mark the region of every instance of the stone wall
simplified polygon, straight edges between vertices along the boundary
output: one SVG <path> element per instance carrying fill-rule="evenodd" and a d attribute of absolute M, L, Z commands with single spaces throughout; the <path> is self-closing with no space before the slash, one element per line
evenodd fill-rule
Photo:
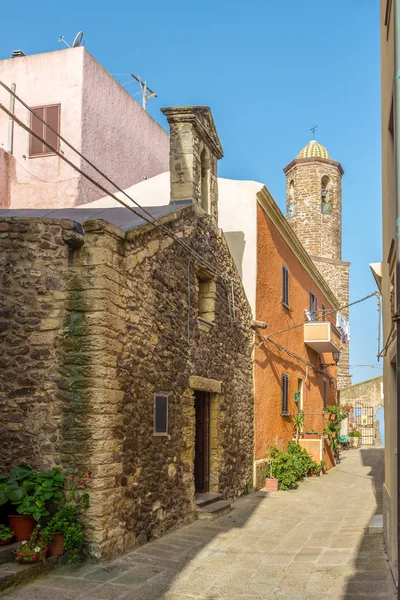
<path fill-rule="evenodd" d="M 127 234 L 105 221 L 85 221 L 83 236 L 72 221 L 0 219 L 1 328 L 2 368 L 6 383 L 0 388 L 1 434 L 1 461 L 7 469 L 23 461 L 38 469 L 58 464 L 68 472 L 93 471 L 91 506 L 87 514 L 87 530 L 91 553 L 100 558 L 115 555 L 194 518 L 194 488 L 193 467 L 195 434 L 194 391 L 201 382 L 217 382 L 217 391 L 211 388 L 211 487 L 231 499 L 249 491 L 252 485 L 253 415 L 251 311 L 225 241 L 207 214 L 196 214 L 190 206 L 163 219 L 166 224 L 228 277 L 228 286 L 222 278 L 201 267 L 178 243 L 147 224 Z M 215 319 L 211 324 L 198 318 L 198 278 L 207 276 L 215 280 Z M 155 392 L 169 396 L 169 436 L 153 436 L 153 405 Z M 235 301 L 232 306 L 232 281 Z"/>

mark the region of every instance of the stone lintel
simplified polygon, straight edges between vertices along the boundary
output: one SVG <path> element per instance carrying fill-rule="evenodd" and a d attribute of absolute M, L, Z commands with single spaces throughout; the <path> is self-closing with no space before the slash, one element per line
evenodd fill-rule
<path fill-rule="evenodd" d="M 193 375 L 189 377 L 189 387 L 195 390 L 204 391 L 212 393 L 218 393 L 218 394 L 222 393 L 222 382 L 217 380 L 202 377 Z"/>
<path fill-rule="evenodd" d="M 292 168 L 298 164 L 317 162 L 318 163 L 324 163 L 336 167 L 339 171 L 343 177 L 344 170 L 340 163 L 336 161 L 330 159 L 326 159 L 321 157 L 313 157 L 311 158 L 297 158 L 291 161 L 283 170 L 286 175 Z"/>

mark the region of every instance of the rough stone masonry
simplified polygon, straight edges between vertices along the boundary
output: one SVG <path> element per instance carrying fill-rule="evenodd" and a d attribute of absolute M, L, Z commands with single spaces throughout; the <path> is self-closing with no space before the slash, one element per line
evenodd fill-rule
<path fill-rule="evenodd" d="M 148 223 L 127 231 L 111 223 L 116 209 L 110 209 L 109 218 L 79 222 L 85 213 L 76 208 L 72 219 L 0 218 L 0 346 L 2 382 L 0 389 L 0 462 L 6 470 L 23 461 L 38 469 L 59 465 L 68 474 L 92 470 L 91 508 L 86 513 L 86 528 L 91 552 L 99 558 L 115 555 L 194 518 L 195 390 L 202 390 L 210 393 L 210 491 L 220 491 L 229 500 L 246 493 L 252 488 L 253 414 L 251 311 L 224 238 L 215 223 L 216 207 L 205 201 L 206 186 L 200 179 L 208 174 L 203 169 L 197 184 L 208 211 L 196 205 L 196 196 L 163 218 L 161 223 L 171 231 L 171 236 Z M 168 396 L 168 435 L 154 435 L 155 393 Z M 205 260 L 199 261 L 178 242 L 185 242 Z M 192 140 L 201 133 L 191 131 Z"/>

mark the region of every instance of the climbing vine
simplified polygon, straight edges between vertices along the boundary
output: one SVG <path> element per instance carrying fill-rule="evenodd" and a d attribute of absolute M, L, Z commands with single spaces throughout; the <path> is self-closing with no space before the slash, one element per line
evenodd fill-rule
<path fill-rule="evenodd" d="M 335 454 L 339 447 L 338 440 L 341 426 L 341 422 L 348 417 L 348 412 L 341 406 L 331 405 L 327 405 L 325 409 L 329 416 L 330 417 L 326 427 L 325 426 L 324 432 L 328 437 L 332 450 Z"/>

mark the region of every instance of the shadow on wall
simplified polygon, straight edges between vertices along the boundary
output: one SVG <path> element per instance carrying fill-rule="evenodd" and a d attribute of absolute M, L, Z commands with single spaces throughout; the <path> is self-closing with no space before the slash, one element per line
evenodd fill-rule
<path fill-rule="evenodd" d="M 240 231 L 234 231 L 230 232 L 223 232 L 226 239 L 231 253 L 237 268 L 240 277 L 242 280 L 243 270 L 243 260 L 245 245 L 246 244 L 244 232 Z"/>
<path fill-rule="evenodd" d="M 355 571 L 348 580 L 343 598 L 362 597 L 357 594 L 370 598 L 374 597 L 379 598 L 382 591 L 382 597 L 392 598 L 391 594 L 383 593 L 391 588 L 395 591 L 392 575 L 388 566 L 388 560 L 383 541 L 383 534 L 370 534 L 366 531 L 359 546 L 355 550 L 355 556 L 354 561 Z M 381 515 L 383 510 L 384 455 L 384 448 L 360 449 L 362 464 L 370 469 L 363 477 L 370 478 L 375 497 L 376 504 L 371 504 L 371 512 L 363 527 L 367 528 L 370 520 L 375 515 Z M 345 466 L 340 468 L 345 470 Z"/>

